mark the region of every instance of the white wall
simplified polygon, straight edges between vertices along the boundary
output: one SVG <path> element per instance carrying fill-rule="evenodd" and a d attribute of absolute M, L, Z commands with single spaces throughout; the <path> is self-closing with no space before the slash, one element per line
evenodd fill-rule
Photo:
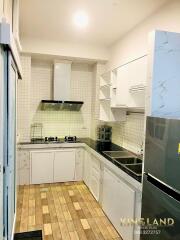
<path fill-rule="evenodd" d="M 154 29 L 171 31 L 172 32 L 180 32 L 180 0 L 173 0 L 161 8 L 154 14 L 140 24 L 121 39 L 114 44 L 110 48 L 110 57 L 107 66 L 108 69 L 113 69 L 133 59 L 143 55 L 147 54 L 148 44 L 148 33 Z"/>
<path fill-rule="evenodd" d="M 40 54 L 51 55 L 60 57 L 65 58 L 69 58 L 69 59 L 73 58 L 84 59 L 100 61 L 107 61 L 109 56 L 109 52 L 107 48 L 99 46 L 93 45 L 83 45 L 65 42 L 54 42 L 46 40 L 29 38 L 21 38 L 21 41 L 23 52 L 24 53 Z"/>

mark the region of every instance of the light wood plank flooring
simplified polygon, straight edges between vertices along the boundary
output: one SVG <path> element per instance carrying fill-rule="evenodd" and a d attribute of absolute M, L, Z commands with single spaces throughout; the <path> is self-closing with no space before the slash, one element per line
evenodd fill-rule
<path fill-rule="evenodd" d="M 97 201 L 94 198 L 86 186 L 83 182 L 76 182 L 74 183 L 66 183 L 50 184 L 36 185 L 22 186 L 19 188 L 17 210 L 16 232 L 23 232 L 43 229 L 43 235 L 45 240 L 87 240 L 122 240 L 108 219 L 105 215 Z"/>

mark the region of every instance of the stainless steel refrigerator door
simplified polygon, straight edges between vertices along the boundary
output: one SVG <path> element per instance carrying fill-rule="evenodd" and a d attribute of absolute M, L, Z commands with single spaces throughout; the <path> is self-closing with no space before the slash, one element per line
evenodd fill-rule
<path fill-rule="evenodd" d="M 154 229 L 151 227 L 147 229 L 147 231 L 142 228 L 141 240 L 179 240 L 180 238 L 180 196 L 176 194 L 176 198 L 172 196 L 168 195 L 168 191 L 165 187 L 165 190 L 160 184 L 161 188 L 160 190 L 159 186 L 156 186 L 151 180 L 150 181 L 146 175 L 144 176 L 143 187 L 142 210 L 142 212 L 141 217 L 145 219 L 146 221 L 149 217 L 150 224 L 151 223 L 156 219 L 160 224 L 160 219 L 165 219 L 172 218 L 174 221 L 174 225 L 170 226 L 157 226 L 157 230 L 161 232 L 153 232 Z M 172 221 L 169 222 L 172 223 Z"/>
<path fill-rule="evenodd" d="M 148 173 L 152 175 L 161 181 L 175 189 L 180 190 L 180 155 L 179 151 L 180 137 L 180 120 L 160 118 L 154 117 L 147 117 L 146 133 L 145 152 L 145 163 L 144 172 Z"/>

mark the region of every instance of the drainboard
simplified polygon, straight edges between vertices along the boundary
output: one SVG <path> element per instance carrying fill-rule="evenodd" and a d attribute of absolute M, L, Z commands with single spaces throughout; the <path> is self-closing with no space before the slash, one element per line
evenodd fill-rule
<path fill-rule="evenodd" d="M 121 164 L 135 164 L 142 163 L 142 160 L 138 158 L 132 157 L 128 157 L 130 158 L 114 158 L 115 160 L 116 161 Z"/>
<path fill-rule="evenodd" d="M 129 152 L 125 150 L 121 150 L 123 151 L 103 151 L 103 155 L 104 154 L 109 157 L 112 158 L 117 158 L 115 159 L 122 158 L 130 158 L 135 156 Z"/>
<path fill-rule="evenodd" d="M 126 168 L 138 176 L 141 176 L 142 174 L 142 164 L 127 164 L 123 166 L 127 167 Z"/>

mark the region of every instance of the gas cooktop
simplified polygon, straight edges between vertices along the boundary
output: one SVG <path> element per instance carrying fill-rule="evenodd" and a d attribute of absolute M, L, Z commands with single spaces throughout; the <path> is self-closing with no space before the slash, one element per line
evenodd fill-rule
<path fill-rule="evenodd" d="M 79 138 L 78 140 L 76 136 L 65 136 L 63 140 L 63 138 L 53 137 L 49 136 L 51 137 L 46 137 L 41 139 L 37 138 L 37 139 L 35 138 L 31 139 L 31 142 L 35 144 L 41 143 L 41 144 L 45 143 L 43 144 L 52 143 L 65 143 L 63 142 L 69 143 L 73 143 L 80 142 Z"/>
<path fill-rule="evenodd" d="M 64 141 L 70 143 L 74 143 L 79 142 L 79 141 L 76 136 L 65 136 Z"/>

